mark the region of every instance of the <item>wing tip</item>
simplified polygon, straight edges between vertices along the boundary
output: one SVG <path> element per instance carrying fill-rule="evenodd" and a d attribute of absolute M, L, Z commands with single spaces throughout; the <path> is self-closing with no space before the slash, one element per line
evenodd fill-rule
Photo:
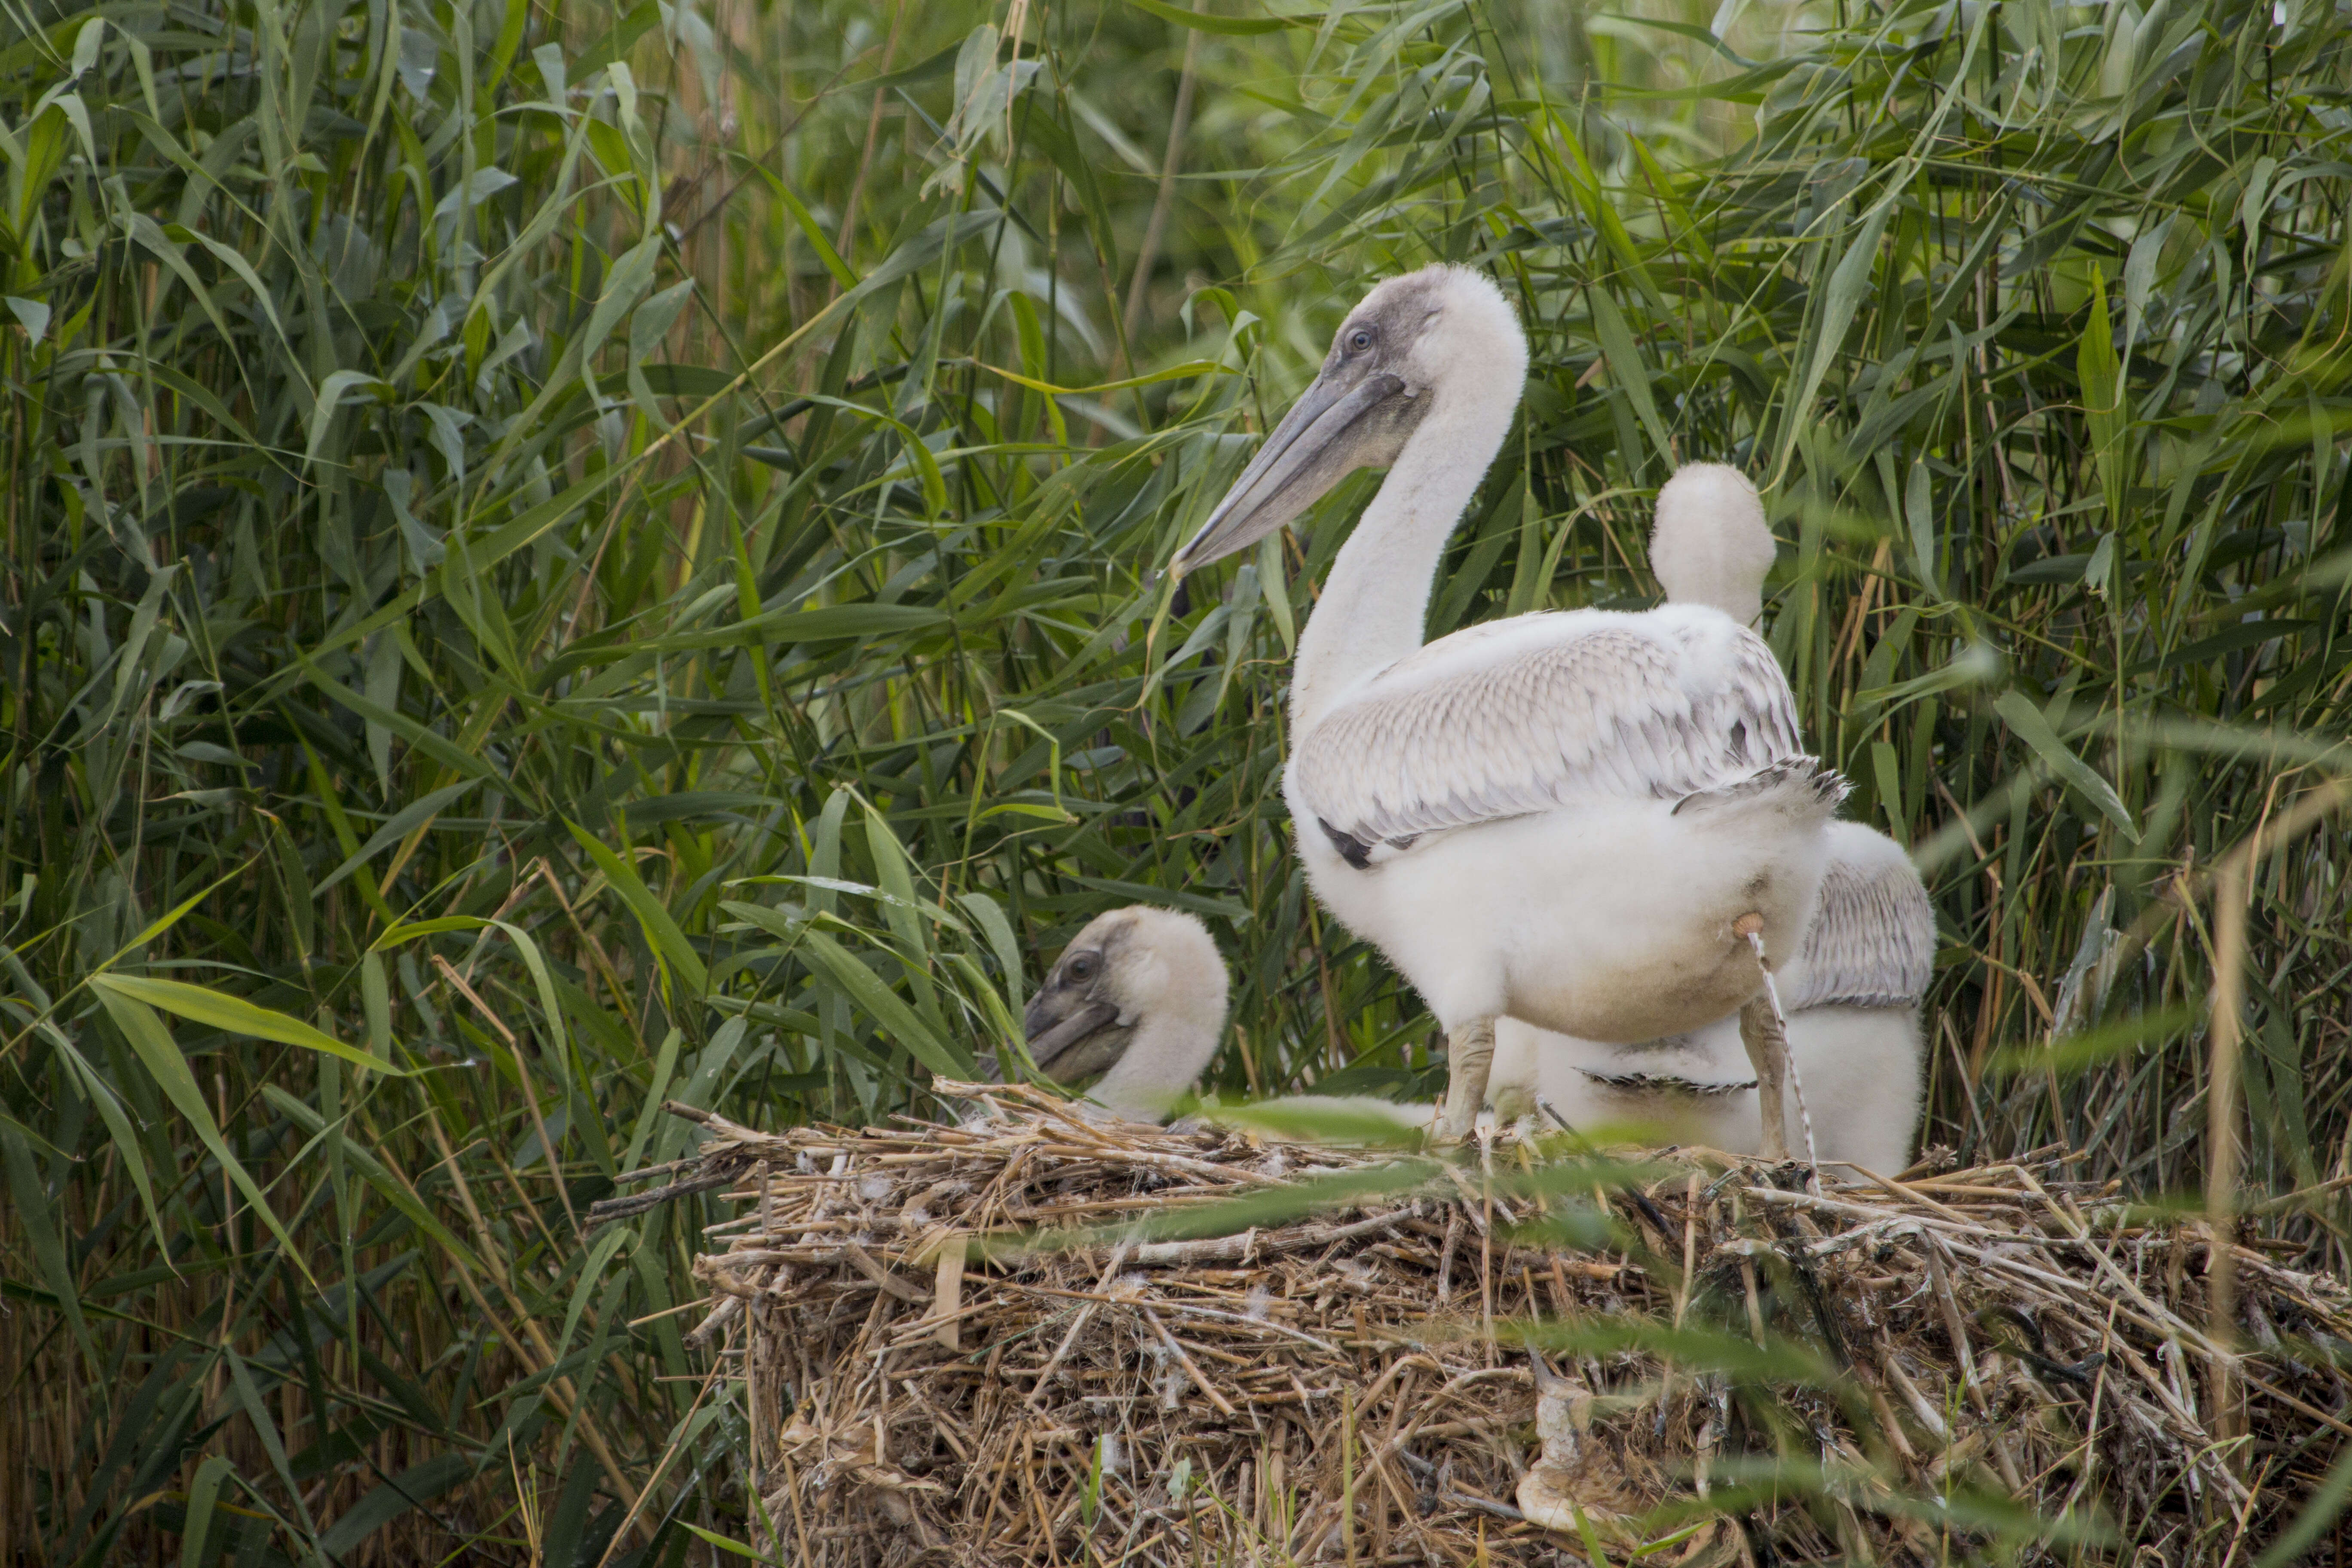
<path fill-rule="evenodd" d="M 1832 812 L 1851 795 L 1853 786 L 1843 774 L 1815 757 L 1801 756 L 1769 764 L 1738 780 L 1683 795 L 1673 807 L 1672 815 L 1680 816 L 1685 807 L 1695 806 L 1700 811 L 1732 805 L 1807 805 L 1826 815 Z"/>
<path fill-rule="evenodd" d="M 1336 827 L 1327 820 L 1318 817 L 1316 823 L 1345 863 L 1354 869 L 1360 871 L 1370 869 L 1372 846 L 1350 833 Z"/>

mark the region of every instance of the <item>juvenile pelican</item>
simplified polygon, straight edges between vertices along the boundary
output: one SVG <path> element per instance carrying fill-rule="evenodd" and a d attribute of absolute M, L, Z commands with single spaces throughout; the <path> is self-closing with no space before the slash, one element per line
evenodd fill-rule
<path fill-rule="evenodd" d="M 1025 1009 L 1024 1028 L 1033 1062 L 1056 1083 L 1075 1084 L 1100 1073 L 1087 1098 L 1118 1116 L 1140 1122 L 1163 1121 L 1209 1063 L 1222 1037 L 1229 994 L 1225 965 L 1204 925 L 1190 914 L 1146 906 L 1130 906 L 1097 916 L 1071 941 Z"/>
<path fill-rule="evenodd" d="M 1054 1081 L 1074 1085 L 1100 1073 L 1086 1099 L 1115 1115 L 1137 1121 L 1164 1121 L 1213 1058 L 1223 1035 L 1228 995 L 1227 969 L 1203 924 L 1189 913 L 1134 905 L 1098 915 L 1072 940 L 1025 1010 L 1024 1026 L 1033 1061 Z M 1260 1101 L 1246 1108 L 1257 1125 L 1271 1112 L 1273 1129 L 1310 1142 L 1390 1142 L 1427 1131 L 1427 1111 L 1371 1097 L 1297 1095 Z"/>
<path fill-rule="evenodd" d="M 1787 680 L 1761 639 L 1718 608 L 1691 603 L 1633 615 L 1591 610 L 1520 616 L 1423 643 L 1432 578 L 1451 533 L 1507 432 L 1524 384 L 1528 347 L 1512 308 L 1479 273 L 1439 265 L 1379 284 L 1342 323 L 1318 374 L 1171 565 L 1180 575 L 1267 536 L 1360 467 L 1391 470 L 1336 559 L 1297 648 L 1285 791 L 1311 886 L 1335 916 L 1381 948 L 1421 994 L 1449 1035 L 1451 1079 L 1440 1134 L 1462 1138 L 1483 1100 L 1499 1016 L 1598 1041 L 1646 1041 L 1702 1026 L 1738 1009 L 1769 1100 L 1780 1079 L 1780 1041 L 1759 998 L 1759 949 L 1772 966 L 1793 952 L 1811 918 L 1822 872 L 1822 832 L 1844 784 L 1803 750 Z"/>

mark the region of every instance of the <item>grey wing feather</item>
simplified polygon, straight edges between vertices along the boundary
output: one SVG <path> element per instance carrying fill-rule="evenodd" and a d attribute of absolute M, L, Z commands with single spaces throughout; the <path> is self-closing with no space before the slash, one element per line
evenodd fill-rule
<path fill-rule="evenodd" d="M 1290 765 L 1295 787 L 1327 830 L 1368 845 L 1401 843 L 1421 834 L 1545 811 L 1579 797 L 1676 799 L 1727 785 L 1772 765 L 1805 759 L 1792 694 L 1768 647 L 1751 632 L 1726 622 L 1657 632 L 1618 626 L 1569 627 L 1554 641 L 1516 637 L 1476 663 L 1448 651 L 1436 672 L 1408 658 L 1314 725 L 1300 741 Z"/>
<path fill-rule="evenodd" d="M 1782 1005 L 1790 1011 L 1822 1005 L 1916 1007 L 1927 991 L 1933 971 L 1936 934 L 1932 905 L 1917 874 L 1906 859 L 1868 863 L 1833 858 L 1825 871 L 1816 916 L 1806 935 L 1799 959 L 1780 986 Z"/>

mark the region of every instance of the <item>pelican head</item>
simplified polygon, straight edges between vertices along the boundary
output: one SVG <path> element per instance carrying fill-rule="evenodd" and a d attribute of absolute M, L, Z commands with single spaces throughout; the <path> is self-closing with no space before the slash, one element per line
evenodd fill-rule
<path fill-rule="evenodd" d="M 1739 470 L 1724 464 L 1693 463 L 1678 468 L 1658 494 L 1650 563 L 1670 602 L 1708 604 L 1743 625 L 1751 626 L 1761 616 L 1761 587 L 1774 562 L 1776 546 L 1754 484 Z"/>
<path fill-rule="evenodd" d="M 1115 910 L 1094 920 L 1068 944 L 1025 1011 L 1024 1028 L 1033 1061 L 1054 1081 L 1071 1085 L 1102 1074 L 1091 1099 L 1135 1120 L 1157 1120 L 1185 1092 L 1213 1054 L 1223 1033 L 1228 988 L 1225 965 L 1202 922 L 1189 914 L 1143 905 Z"/>
<path fill-rule="evenodd" d="M 1176 576 L 1244 548 L 1289 522 L 1353 470 L 1392 466 L 1415 431 L 1462 402 L 1485 406 L 1499 390 L 1515 403 L 1524 384 L 1528 351 L 1516 312 L 1490 279 L 1468 268 L 1438 263 L 1378 284 L 1340 324 L 1318 375 L 1268 437 L 1216 510 L 1171 563 Z"/>

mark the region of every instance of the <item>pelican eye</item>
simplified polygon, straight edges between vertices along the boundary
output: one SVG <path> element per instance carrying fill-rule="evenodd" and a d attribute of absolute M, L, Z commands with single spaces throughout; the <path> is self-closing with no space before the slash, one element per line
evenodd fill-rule
<path fill-rule="evenodd" d="M 1370 349 L 1374 340 L 1374 334 L 1370 328 L 1360 327 L 1349 333 L 1347 342 L 1351 351 L 1361 352 Z"/>
<path fill-rule="evenodd" d="M 1091 980 L 1099 969 L 1099 955 L 1090 952 L 1075 955 L 1068 963 L 1066 973 L 1068 980 L 1077 982 Z"/>

